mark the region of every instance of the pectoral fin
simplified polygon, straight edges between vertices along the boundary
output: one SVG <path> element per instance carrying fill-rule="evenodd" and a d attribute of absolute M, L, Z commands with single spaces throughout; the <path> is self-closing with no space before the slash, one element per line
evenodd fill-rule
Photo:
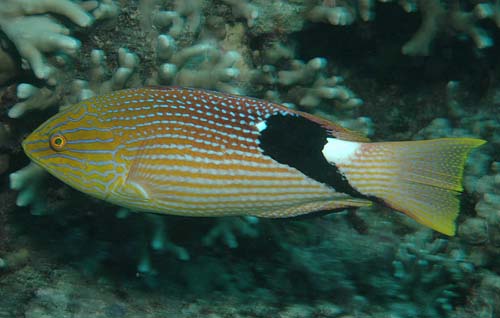
<path fill-rule="evenodd" d="M 146 188 L 139 183 L 134 181 L 130 181 L 125 184 L 124 188 L 125 192 L 129 194 L 135 198 L 137 198 L 141 200 L 150 200 L 150 194 Z"/>

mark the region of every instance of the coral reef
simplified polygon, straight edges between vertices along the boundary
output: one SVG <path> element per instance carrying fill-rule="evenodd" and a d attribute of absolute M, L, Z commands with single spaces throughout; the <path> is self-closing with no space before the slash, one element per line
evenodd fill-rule
<path fill-rule="evenodd" d="M 369 0 L 305 1 L 230 0 L 136 1 L 4 0 L 0 5 L 0 28 L 7 38 L 0 50 L 0 250 L 0 289 L 6 293 L 0 299 L 0 316 L 50 317 L 79 316 L 157 317 L 159 312 L 177 317 L 488 317 L 500 315 L 498 257 L 500 250 L 500 116 L 500 86 L 494 70 L 473 75 L 465 65 L 477 66 L 498 61 L 487 54 L 498 46 L 493 40 L 498 29 L 500 13 L 499 4 L 491 1 L 457 3 L 437 0 L 402 1 L 388 4 Z M 28 163 L 19 146 L 23 137 L 55 112 L 89 97 L 123 88 L 149 85 L 186 85 L 264 98 L 321 116 L 380 140 L 417 139 L 470 136 L 486 139 L 489 143 L 473 154 L 465 172 L 464 187 L 466 191 L 457 238 L 442 237 L 381 206 L 301 220 L 261 220 L 253 218 L 187 219 L 133 213 L 87 197 L 48 177 L 40 168 Z M 466 69 L 457 76 L 437 66 L 433 76 L 426 76 L 421 63 L 433 65 L 434 46 L 439 40 L 469 37 L 472 43 L 460 42 L 461 47 L 477 47 L 481 51 L 465 62 L 450 53 L 455 47 L 436 52 L 449 58 L 454 69 Z M 389 9 L 407 11 L 399 14 L 405 18 L 421 17 L 420 28 L 406 32 L 402 19 L 378 20 Z M 348 48 L 344 56 L 306 46 L 300 39 L 317 37 L 321 28 L 321 39 L 333 52 Z M 402 33 L 389 40 L 375 26 L 375 22 Z M 394 47 L 406 55 L 379 57 Z M 431 55 L 423 63 L 414 55 Z M 376 70 L 385 67 L 383 76 Z"/>
<path fill-rule="evenodd" d="M 489 173 L 481 177 L 476 181 L 473 189 L 470 190 L 480 197 L 479 202 L 476 204 L 475 209 L 477 213 L 478 219 L 464 226 L 463 232 L 472 232 L 476 235 L 468 235 L 472 238 L 468 239 L 474 243 L 481 243 L 488 242 L 496 246 L 500 246 L 500 221 L 499 217 L 500 205 L 500 162 L 492 162 Z"/>
<path fill-rule="evenodd" d="M 450 30 L 459 35 L 469 36 L 479 50 L 493 45 L 493 39 L 481 24 L 482 20 L 491 19 L 500 28 L 500 8 L 494 1 L 478 3 L 473 1 L 463 3 L 456 1 L 449 3 L 439 0 L 422 0 L 416 1 L 411 0 L 398 2 L 404 10 L 409 13 L 419 12 L 421 19 L 421 24 L 412 37 L 402 47 L 402 53 L 410 56 L 431 54 L 433 42 L 440 36 Z M 369 21 L 375 19 L 375 1 L 365 0 L 351 0 L 349 1 L 319 1 L 307 9 L 307 18 L 314 22 L 323 22 L 341 26 L 353 24 L 358 20 Z"/>
<path fill-rule="evenodd" d="M 43 194 L 43 179 L 48 176 L 48 173 L 41 167 L 33 163 L 31 163 L 22 169 L 10 174 L 10 186 L 12 189 L 20 191 L 16 201 L 16 204 L 21 207 L 31 205 L 32 214 L 43 214 L 45 210 L 45 197 Z"/>
<path fill-rule="evenodd" d="M 41 110 L 58 105 L 59 100 L 60 102 L 60 97 L 57 91 L 52 90 L 47 87 L 38 88 L 30 84 L 26 83 L 20 83 L 17 87 L 17 96 L 21 101 L 17 103 L 10 108 L 8 112 L 8 116 L 12 118 L 17 118 L 23 115 L 24 113 L 34 109 Z"/>
<path fill-rule="evenodd" d="M 409 316 L 418 315 L 429 317 L 439 316 L 441 314 L 451 314 L 455 298 L 460 297 L 461 292 L 469 287 L 475 269 L 472 263 L 466 260 L 466 255 L 458 248 L 452 248 L 453 244 L 442 238 L 434 239 L 429 231 L 420 231 L 411 235 L 407 235 L 404 242 L 399 245 L 393 265 L 394 269 L 394 275 L 398 280 L 397 287 L 393 287 L 391 291 L 404 290 L 412 290 L 412 294 L 398 293 L 393 294 L 400 300 L 392 306 L 401 306 L 407 308 Z"/>

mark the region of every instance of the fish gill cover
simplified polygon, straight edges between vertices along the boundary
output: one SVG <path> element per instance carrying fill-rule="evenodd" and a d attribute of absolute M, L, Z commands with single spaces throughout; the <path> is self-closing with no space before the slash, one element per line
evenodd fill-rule
<path fill-rule="evenodd" d="M 133 1 L 7 0 L 0 2 L 0 28 L 3 34 L 0 55 L 0 317 L 196 317 L 494 317 L 500 314 L 498 259 L 500 243 L 500 132 L 498 60 L 500 8 L 494 1 L 473 2 L 425 1 L 380 2 L 372 1 L 295 1 L 239 0 Z M 471 156 L 463 181 L 465 192 L 456 237 L 444 237 L 380 205 L 303 219 L 266 220 L 249 217 L 198 219 L 133 213 L 78 193 L 29 162 L 20 147 L 23 139 L 50 116 L 84 99 L 120 89 L 157 85 L 197 87 L 260 98 L 323 117 L 375 140 L 415 140 L 448 137 L 473 137 L 489 141 Z"/>

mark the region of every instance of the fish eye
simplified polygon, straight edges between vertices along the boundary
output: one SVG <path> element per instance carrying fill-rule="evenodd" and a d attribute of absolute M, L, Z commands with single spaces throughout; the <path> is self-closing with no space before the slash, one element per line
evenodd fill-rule
<path fill-rule="evenodd" d="M 53 134 L 50 138 L 50 147 L 55 151 L 59 151 L 57 152 L 64 150 L 65 146 L 67 142 L 66 138 L 63 135 L 59 134 Z"/>

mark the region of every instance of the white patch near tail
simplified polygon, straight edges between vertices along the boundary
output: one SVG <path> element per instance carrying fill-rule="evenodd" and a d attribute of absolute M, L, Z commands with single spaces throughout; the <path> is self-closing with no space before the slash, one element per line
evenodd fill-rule
<path fill-rule="evenodd" d="M 322 153 L 325 158 L 329 163 L 337 165 L 338 164 L 347 164 L 351 162 L 355 156 L 356 152 L 361 148 L 361 143 L 357 142 L 347 141 L 334 138 L 327 138 L 327 142 L 323 148 Z"/>

